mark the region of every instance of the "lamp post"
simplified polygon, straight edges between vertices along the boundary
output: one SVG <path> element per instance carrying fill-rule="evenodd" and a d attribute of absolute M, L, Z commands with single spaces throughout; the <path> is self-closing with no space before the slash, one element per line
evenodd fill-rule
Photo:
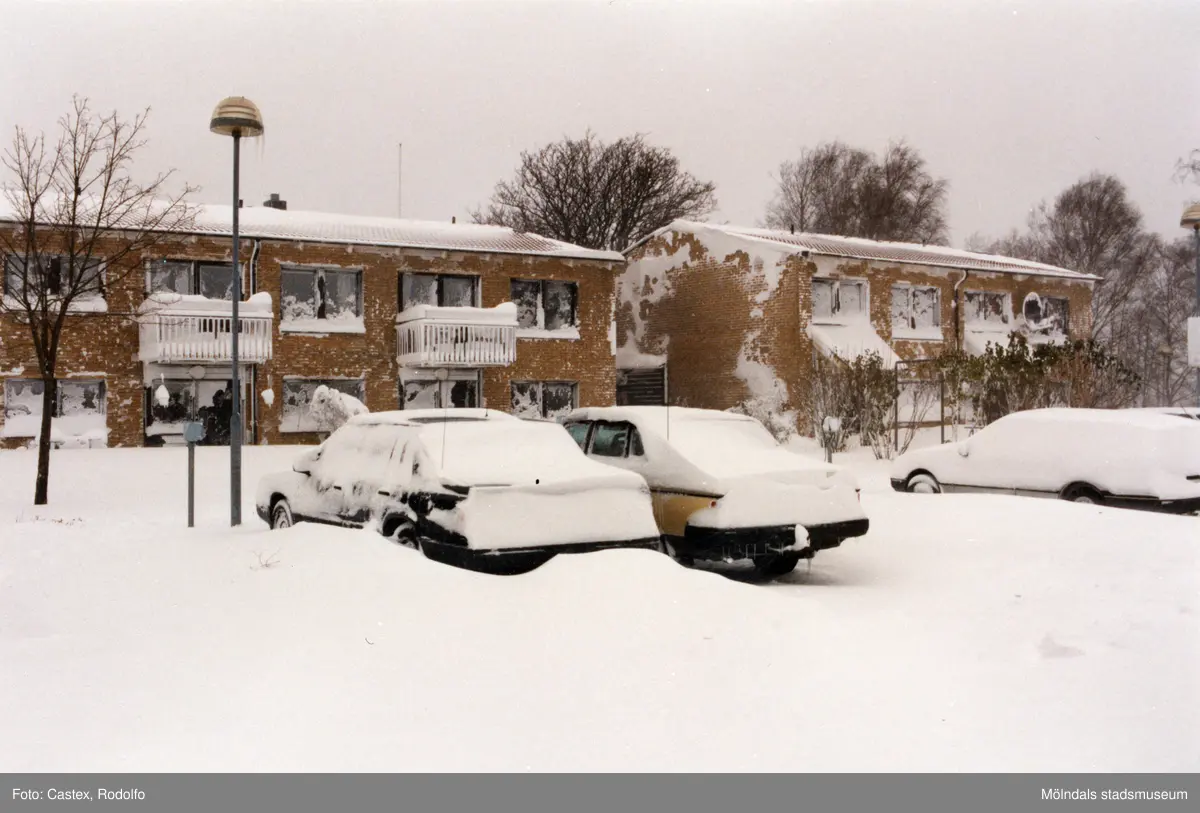
<path fill-rule="evenodd" d="M 232 255 L 233 273 L 236 284 L 232 293 L 231 333 L 232 389 L 232 403 L 230 427 L 230 446 L 231 526 L 241 525 L 241 456 L 242 434 L 241 395 L 239 368 L 239 302 L 242 295 L 242 277 L 239 260 L 239 181 L 240 141 L 242 137 L 257 137 L 264 132 L 262 117 L 256 105 L 245 97 L 228 97 L 220 102 L 214 110 L 209 129 L 216 134 L 233 136 L 233 182 Z"/>
<path fill-rule="evenodd" d="M 1196 285 L 1195 292 L 1195 301 L 1193 314 L 1194 318 L 1200 318 L 1200 203 L 1195 203 L 1186 208 L 1179 223 L 1183 228 L 1192 228 L 1195 238 L 1196 251 L 1195 270 Z M 1196 372 L 1196 391 L 1197 405 L 1200 406 L 1200 366 Z"/>

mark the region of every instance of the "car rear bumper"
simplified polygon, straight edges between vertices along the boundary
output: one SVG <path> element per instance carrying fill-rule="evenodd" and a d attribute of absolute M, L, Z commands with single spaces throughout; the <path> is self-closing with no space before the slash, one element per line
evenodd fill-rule
<path fill-rule="evenodd" d="M 1200 498 L 1190 498 L 1171 500 L 1162 500 L 1151 497 L 1134 497 L 1110 495 L 1104 498 L 1104 504 L 1115 507 L 1143 510 L 1162 513 L 1177 514 L 1188 514 L 1200 512 Z"/>
<path fill-rule="evenodd" d="M 797 545 L 795 525 L 785 525 L 730 529 L 715 529 L 687 526 L 683 537 L 671 536 L 666 539 L 680 555 L 711 561 L 722 561 L 773 556 L 786 552 L 799 554 L 800 558 L 810 558 L 821 550 L 837 547 L 847 538 L 864 535 L 869 530 L 869 518 L 856 519 L 805 527 L 808 542 Z"/>

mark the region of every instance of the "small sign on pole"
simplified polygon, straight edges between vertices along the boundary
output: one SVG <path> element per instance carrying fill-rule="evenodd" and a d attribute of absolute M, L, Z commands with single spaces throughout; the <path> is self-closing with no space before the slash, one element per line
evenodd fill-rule
<path fill-rule="evenodd" d="M 194 490 L 195 480 L 194 476 L 195 464 L 195 445 L 205 437 L 204 424 L 199 422 L 186 422 L 183 427 L 183 433 L 188 449 L 188 528 L 194 527 Z"/>

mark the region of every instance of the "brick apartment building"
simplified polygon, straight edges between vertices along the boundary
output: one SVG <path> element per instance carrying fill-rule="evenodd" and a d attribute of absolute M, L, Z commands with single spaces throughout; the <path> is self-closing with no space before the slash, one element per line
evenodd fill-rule
<path fill-rule="evenodd" d="M 807 392 L 814 352 L 851 359 L 867 351 L 879 352 L 885 363 L 934 357 L 950 346 L 981 354 L 989 342 L 1007 344 L 1013 331 L 1024 333 L 1033 344 L 1091 335 L 1091 290 L 1097 278 L 1048 265 L 939 247 L 698 223 L 679 220 L 626 250 L 628 265 L 618 284 L 618 402 L 653 403 L 727 409 L 749 399 L 765 398 L 797 409 Z"/>
<path fill-rule="evenodd" d="M 356 396 L 372 411 L 424 406 L 483 406 L 552 419 L 576 406 L 612 404 L 615 393 L 615 281 L 625 265 L 622 254 L 588 249 L 499 227 L 291 211 L 275 195 L 262 206 L 239 210 L 245 296 L 239 309 L 239 350 L 246 443 L 315 443 L 317 429 L 306 407 L 320 383 Z M 231 206 L 201 206 L 189 234 L 172 234 L 144 256 L 128 256 L 129 275 L 105 272 L 115 282 L 78 301 L 69 316 L 60 354 L 54 437 L 64 445 L 137 446 L 182 443 L 182 422 L 200 418 L 216 429 L 209 442 L 226 442 L 231 366 Z M 28 329 L 11 313 L 0 316 L 1 445 L 12 447 L 28 443 L 39 431 L 42 391 Z M 5 290 L 10 292 L 19 258 L 5 257 Z M 13 228 L 12 219 L 0 215 L 0 228 Z"/>

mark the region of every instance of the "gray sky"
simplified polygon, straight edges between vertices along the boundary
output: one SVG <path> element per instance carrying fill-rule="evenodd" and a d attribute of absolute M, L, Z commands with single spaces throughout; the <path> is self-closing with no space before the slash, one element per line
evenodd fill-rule
<path fill-rule="evenodd" d="M 0 52 L 0 128 L 6 145 L 14 125 L 48 130 L 76 92 L 90 97 L 96 107 L 129 113 L 151 106 L 150 144 L 138 163 L 145 172 L 175 166 L 183 179 L 202 187 L 198 201 L 225 202 L 230 196 L 230 142 L 206 131 L 212 108 L 225 95 L 246 95 L 262 108 L 268 135 L 243 151 L 242 191 L 248 206 L 277 191 L 295 208 L 391 216 L 397 214 L 397 144 L 403 142 L 403 212 L 406 217 L 460 220 L 515 168 L 519 152 L 591 127 L 606 140 L 637 131 L 674 150 L 691 173 L 716 183 L 720 209 L 711 219 L 751 225 L 762 219 L 780 162 L 823 140 L 838 138 L 874 150 L 902 137 L 920 149 L 935 174 L 949 179 L 952 240 L 958 246 L 975 230 L 995 235 L 1023 224 L 1028 208 L 1094 169 L 1114 173 L 1128 185 L 1150 228 L 1174 238 L 1182 205 L 1200 190 L 1172 180 L 1175 161 L 1200 145 L 1200 3 L 1195 0 L 1037 0 L 733 2 L 599 0 L 345 3 L 94 2 L 45 4 L 10 0 L 2 5 L 8 35 Z"/>

